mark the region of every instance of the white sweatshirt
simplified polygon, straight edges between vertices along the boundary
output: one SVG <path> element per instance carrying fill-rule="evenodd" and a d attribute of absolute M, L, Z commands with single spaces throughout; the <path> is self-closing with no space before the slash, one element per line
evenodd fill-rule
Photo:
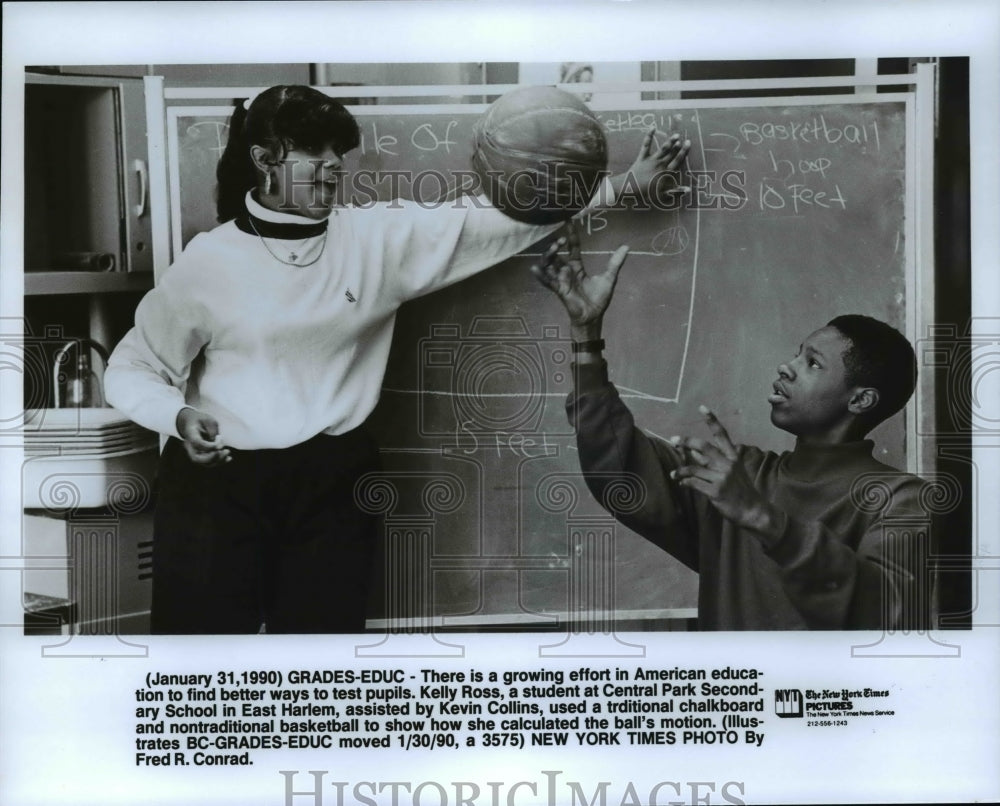
<path fill-rule="evenodd" d="M 510 257 L 559 227 L 519 224 L 481 200 L 430 208 L 407 202 L 383 203 L 367 208 L 339 208 L 330 216 L 326 244 L 319 261 L 309 266 L 286 265 L 274 258 L 260 238 L 243 232 L 231 221 L 196 236 L 137 307 L 134 326 L 113 351 L 105 377 L 106 400 L 136 423 L 163 434 L 177 436 L 176 417 L 188 405 L 216 417 L 224 444 L 240 449 L 283 448 L 303 442 L 319 433 L 343 434 L 365 421 L 378 401 L 390 348 L 396 311 L 403 302 L 461 280 Z M 317 223 L 300 216 L 271 212 L 247 196 L 248 210 L 258 218 L 274 222 Z M 283 260 L 298 241 L 266 241 Z M 312 244 L 305 262 L 318 252 L 318 237 Z M 607 197 L 611 191 L 607 182 L 599 195 Z"/>

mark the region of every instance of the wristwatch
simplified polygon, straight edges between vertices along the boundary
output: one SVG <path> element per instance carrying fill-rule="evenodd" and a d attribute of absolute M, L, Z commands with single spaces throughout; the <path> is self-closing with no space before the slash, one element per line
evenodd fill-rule
<path fill-rule="evenodd" d="M 604 349 L 606 345 L 605 340 L 602 338 L 598 339 L 572 343 L 572 351 L 574 354 L 581 353 L 601 353 Z"/>

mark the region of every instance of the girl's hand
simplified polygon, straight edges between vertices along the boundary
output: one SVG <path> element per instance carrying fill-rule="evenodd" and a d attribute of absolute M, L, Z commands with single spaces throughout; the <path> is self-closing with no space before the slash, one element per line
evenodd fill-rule
<path fill-rule="evenodd" d="M 542 265 L 532 266 L 532 272 L 540 282 L 554 292 L 568 312 L 573 340 L 582 341 L 600 338 L 603 316 L 611 300 L 619 272 L 627 257 L 628 247 L 623 245 L 612 255 L 604 272 L 597 275 L 587 275 L 580 254 L 579 234 L 574 222 L 570 221 L 565 228 L 565 235 L 552 244 L 545 253 Z M 561 247 L 567 247 L 567 258 L 560 254 Z"/>
<path fill-rule="evenodd" d="M 212 466 L 228 462 L 232 459 L 229 449 L 225 447 L 219 434 L 218 422 L 210 415 L 186 406 L 178 415 L 176 423 L 178 432 L 182 438 L 185 449 L 192 462 L 199 465 Z"/>
<path fill-rule="evenodd" d="M 647 132 L 634 162 L 625 173 L 612 177 L 611 181 L 621 204 L 625 204 L 630 196 L 634 203 L 637 192 L 641 197 L 641 201 L 647 204 L 665 206 L 673 209 L 677 202 L 677 197 L 690 192 L 691 188 L 681 182 L 681 175 L 691 144 L 689 140 L 681 141 L 679 134 L 673 134 L 664 145 L 658 145 L 656 139 L 657 132 L 654 126 Z"/>

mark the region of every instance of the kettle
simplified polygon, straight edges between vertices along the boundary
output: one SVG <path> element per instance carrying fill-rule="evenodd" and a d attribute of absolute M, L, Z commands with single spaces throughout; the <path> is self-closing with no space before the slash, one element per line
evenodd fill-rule
<path fill-rule="evenodd" d="M 90 339 L 72 339 L 56 352 L 53 369 L 54 408 L 79 408 L 102 407 L 106 406 L 100 380 L 91 365 L 90 352 L 96 352 L 107 368 L 109 353 L 101 344 Z M 65 366 L 70 360 L 70 353 L 75 347 L 77 355 L 74 369 L 70 372 L 65 372 Z"/>

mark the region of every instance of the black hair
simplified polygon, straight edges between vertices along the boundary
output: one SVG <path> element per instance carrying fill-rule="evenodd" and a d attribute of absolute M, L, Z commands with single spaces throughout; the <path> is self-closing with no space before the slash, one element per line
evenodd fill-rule
<path fill-rule="evenodd" d="M 868 427 L 873 427 L 902 409 L 913 393 L 917 377 L 917 362 L 912 345 L 899 331 L 883 321 L 867 316 L 852 314 L 835 317 L 827 325 L 837 329 L 851 344 L 843 356 L 846 373 L 846 381 L 849 386 L 875 387 L 879 393 L 879 402 L 867 419 Z"/>
<path fill-rule="evenodd" d="M 329 145 L 340 156 L 357 147 L 360 142 L 360 130 L 353 116 L 341 103 L 308 86 L 278 85 L 261 92 L 245 110 L 243 102 L 238 102 L 229 123 L 229 140 L 216 169 L 217 183 L 216 204 L 218 221 L 222 223 L 238 216 L 244 209 L 244 194 L 257 185 L 257 170 L 250 155 L 250 146 L 255 145 L 266 147 L 275 160 L 280 160 L 292 149 L 318 153 Z"/>

